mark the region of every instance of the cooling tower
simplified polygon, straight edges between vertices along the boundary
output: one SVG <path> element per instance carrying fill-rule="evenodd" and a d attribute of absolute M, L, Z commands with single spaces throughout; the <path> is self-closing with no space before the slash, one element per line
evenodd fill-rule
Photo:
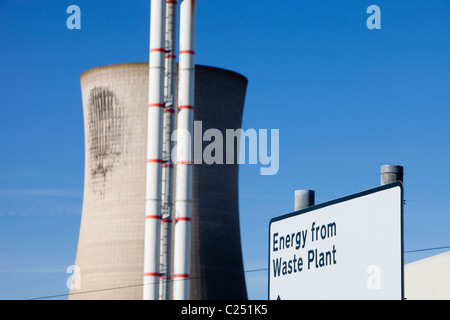
<path fill-rule="evenodd" d="M 69 299 L 142 299 L 144 247 L 145 195 L 148 86 L 148 63 L 132 63 L 97 67 L 81 74 L 81 83 L 85 133 L 85 188 L 76 263 L 80 271 L 80 287 L 71 291 Z M 247 299 L 241 249 L 238 200 L 238 164 L 203 164 L 193 165 L 192 239 L 190 299 Z M 225 138 L 225 129 L 240 129 L 247 84 L 247 79 L 237 73 L 212 67 L 196 66 L 195 101 L 195 121 L 202 121 L 203 133 L 210 128 L 219 129 Z"/>

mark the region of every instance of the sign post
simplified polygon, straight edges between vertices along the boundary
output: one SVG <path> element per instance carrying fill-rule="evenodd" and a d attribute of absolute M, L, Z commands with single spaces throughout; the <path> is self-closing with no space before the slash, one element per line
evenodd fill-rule
<path fill-rule="evenodd" d="M 403 299 L 403 186 L 401 182 L 396 182 L 318 205 L 272 219 L 269 228 L 269 300 L 331 299 L 336 300 L 350 299 L 354 300 L 371 299 Z"/>

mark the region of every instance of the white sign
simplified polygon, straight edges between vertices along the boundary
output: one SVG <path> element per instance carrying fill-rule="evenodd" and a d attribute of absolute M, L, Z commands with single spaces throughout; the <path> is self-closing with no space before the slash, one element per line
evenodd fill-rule
<path fill-rule="evenodd" d="M 269 229 L 269 300 L 327 299 L 339 300 L 344 299 L 403 299 L 403 187 L 400 181 L 396 183 L 380 187 L 282 216 L 271 220 Z"/>

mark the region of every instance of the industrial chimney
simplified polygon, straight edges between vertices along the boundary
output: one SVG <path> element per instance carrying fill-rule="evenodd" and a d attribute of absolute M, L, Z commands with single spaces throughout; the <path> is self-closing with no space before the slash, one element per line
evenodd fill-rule
<path fill-rule="evenodd" d="M 93 68 L 81 74 L 81 82 L 85 135 L 85 172 L 83 205 L 77 255 L 75 263 L 81 270 L 81 288 L 71 290 L 69 299 L 128 299 L 137 300 L 143 298 L 143 283 L 145 228 L 143 221 L 146 214 L 146 169 L 148 157 L 146 153 L 148 127 L 148 105 L 149 63 L 129 63 Z M 203 163 L 192 166 L 192 190 L 190 276 L 190 299 L 217 300 L 225 299 L 234 300 L 247 299 L 242 257 L 239 220 L 238 183 L 238 164 L 220 165 Z M 219 129 L 225 137 L 225 130 L 241 128 L 247 81 L 242 75 L 223 69 L 196 65 L 196 72 L 194 104 L 195 108 L 194 121 L 202 121 L 203 132 L 211 128 Z M 153 283 L 157 284 L 162 280 L 155 276 Z"/>

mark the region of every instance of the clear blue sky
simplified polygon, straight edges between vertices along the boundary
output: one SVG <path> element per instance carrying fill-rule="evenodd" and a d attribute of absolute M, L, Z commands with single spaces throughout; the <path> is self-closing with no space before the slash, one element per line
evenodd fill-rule
<path fill-rule="evenodd" d="M 259 176 L 260 165 L 242 165 L 240 169 L 240 217 L 245 270 L 267 268 L 268 225 L 271 218 L 293 211 L 295 189 L 316 189 L 316 202 L 323 202 L 378 186 L 380 182 L 379 167 L 384 164 L 399 164 L 405 166 L 405 250 L 450 246 L 450 27 L 450 1 L 446 0 L 338 0 L 289 0 L 281 2 L 264 0 L 199 0 L 197 15 L 196 63 L 229 69 L 245 75 L 249 80 L 243 128 L 280 129 L 280 170 L 276 176 Z M 81 216 L 84 170 L 84 130 L 79 76 L 84 71 L 97 66 L 118 63 L 148 61 L 149 15 L 150 1 L 86 0 L 0 0 L 0 90 L 2 115 L 0 119 L 0 299 L 24 299 L 66 293 L 67 266 L 74 264 Z M 267 298 L 267 272 L 248 272 L 247 285 L 250 299 Z M 81 8 L 81 30 L 68 30 L 66 8 L 74 3 Z M 373 3 L 381 8 L 381 30 L 368 30 L 366 8 Z M 405 254 L 406 263 L 444 251 L 436 250 Z"/>

